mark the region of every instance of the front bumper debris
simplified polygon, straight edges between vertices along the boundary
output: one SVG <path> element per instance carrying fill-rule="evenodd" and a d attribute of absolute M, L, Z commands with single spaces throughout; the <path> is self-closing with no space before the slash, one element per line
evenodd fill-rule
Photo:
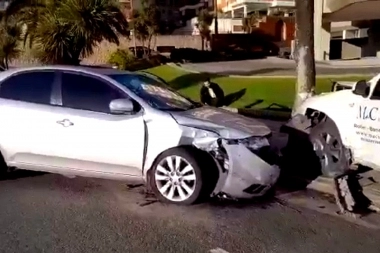
<path fill-rule="evenodd" d="M 270 165 L 255 154 L 242 144 L 238 144 L 236 145 L 224 145 L 229 159 L 229 165 L 228 174 L 220 191 L 221 192 L 235 198 L 249 198 L 261 196 L 274 186 L 278 179 L 281 171 L 277 165 Z"/>
<path fill-rule="evenodd" d="M 219 179 L 212 195 L 217 196 L 239 199 L 263 196 L 266 192 L 274 186 L 278 179 L 280 174 L 280 170 L 278 166 L 273 163 L 269 157 L 274 157 L 269 155 L 268 154 L 269 145 L 262 148 L 268 151 L 260 153 L 261 149 L 251 150 L 244 144 L 220 139 L 210 142 L 206 145 L 207 141 L 195 141 L 194 146 L 209 152 L 217 163 L 219 170 Z"/>

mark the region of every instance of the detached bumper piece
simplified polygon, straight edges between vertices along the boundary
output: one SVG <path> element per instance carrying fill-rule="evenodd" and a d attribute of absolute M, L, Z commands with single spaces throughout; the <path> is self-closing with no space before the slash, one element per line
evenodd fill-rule
<path fill-rule="evenodd" d="M 230 145 L 223 142 L 223 146 L 227 153 L 229 161 L 229 167 L 225 181 L 219 192 L 221 192 L 238 199 L 241 198 L 249 198 L 263 196 L 268 190 L 274 186 L 278 179 L 280 174 L 280 169 L 275 165 L 273 160 L 270 164 L 261 158 L 259 156 L 260 150 L 257 151 L 258 155 L 254 153 L 243 144 L 234 144 Z M 269 158 L 269 150 L 264 149 L 260 151 L 266 153 Z M 263 159 L 269 159 L 268 157 Z"/>

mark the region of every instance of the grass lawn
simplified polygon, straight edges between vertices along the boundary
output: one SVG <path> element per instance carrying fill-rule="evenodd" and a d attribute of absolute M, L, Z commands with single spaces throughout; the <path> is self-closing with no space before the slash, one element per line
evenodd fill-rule
<path fill-rule="evenodd" d="M 168 82 L 174 88 L 178 90 L 185 95 L 195 100 L 199 100 L 199 94 L 200 84 L 208 76 L 215 82 L 219 84 L 232 103 L 230 106 L 240 108 L 264 108 L 274 103 L 284 106 L 291 107 L 293 103 L 295 95 L 295 78 L 235 78 L 210 74 L 199 74 L 186 72 L 170 66 L 165 65 L 146 70 L 159 76 Z M 322 77 L 317 79 L 316 89 L 317 93 L 330 91 L 332 83 L 329 78 Z M 346 81 L 357 81 L 361 79 L 369 79 L 369 76 L 349 76 L 345 77 L 338 77 L 333 80 Z"/>

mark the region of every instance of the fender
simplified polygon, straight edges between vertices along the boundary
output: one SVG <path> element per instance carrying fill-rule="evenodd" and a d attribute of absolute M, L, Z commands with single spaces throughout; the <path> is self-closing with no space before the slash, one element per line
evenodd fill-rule
<path fill-rule="evenodd" d="M 312 114 L 317 112 L 317 117 L 322 117 L 326 116 L 333 120 L 339 130 L 344 145 L 349 146 L 349 141 L 350 129 L 347 124 L 349 123 L 350 117 L 354 117 L 355 113 L 352 106 L 356 96 L 349 90 L 342 90 L 336 92 L 321 94 L 307 99 L 300 107 L 295 109 L 292 119 L 281 127 L 280 131 L 290 134 L 296 132 L 299 134 L 308 135 L 312 126 Z"/>

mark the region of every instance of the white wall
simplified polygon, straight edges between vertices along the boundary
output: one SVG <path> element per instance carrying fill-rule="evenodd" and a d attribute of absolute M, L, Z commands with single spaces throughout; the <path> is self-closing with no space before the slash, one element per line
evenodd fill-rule
<path fill-rule="evenodd" d="M 324 7 L 324 1 L 315 1 L 314 4 L 315 5 L 314 12 L 314 42 L 315 60 L 319 61 L 328 60 L 329 58 L 330 46 L 330 42 L 331 34 L 330 36 L 331 25 L 327 23 L 324 23 L 322 19 L 322 15 Z"/>
<path fill-rule="evenodd" d="M 240 19 L 223 18 L 219 18 L 218 21 L 218 32 L 221 33 L 227 33 L 232 32 L 234 24 L 235 25 L 242 25 L 242 20 Z M 186 30 L 190 30 L 194 31 L 197 30 L 196 25 L 198 22 L 197 17 L 194 17 L 194 18 L 188 21 L 186 27 L 187 25 Z M 214 20 L 210 28 L 210 29 L 212 33 L 215 33 L 214 29 L 215 27 L 215 22 Z M 196 33 L 197 32 L 193 33 L 196 34 Z"/>

